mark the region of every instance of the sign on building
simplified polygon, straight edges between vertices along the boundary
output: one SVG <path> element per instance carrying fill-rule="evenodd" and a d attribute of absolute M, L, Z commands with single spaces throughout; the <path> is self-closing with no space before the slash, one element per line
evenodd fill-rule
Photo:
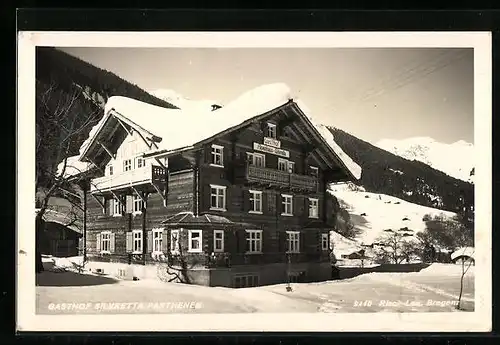
<path fill-rule="evenodd" d="M 280 148 L 281 146 L 281 142 L 278 140 L 272 138 L 266 137 L 264 137 L 263 144 L 269 146 L 277 148 Z"/>
<path fill-rule="evenodd" d="M 282 149 L 253 142 L 253 146 L 254 150 L 258 151 L 272 154 L 283 157 L 287 158 L 291 157 L 289 151 Z"/>

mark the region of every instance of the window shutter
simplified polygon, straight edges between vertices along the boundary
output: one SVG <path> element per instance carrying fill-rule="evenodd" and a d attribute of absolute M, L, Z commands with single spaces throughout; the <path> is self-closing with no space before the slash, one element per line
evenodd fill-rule
<path fill-rule="evenodd" d="M 267 205 L 268 199 L 267 195 L 269 195 L 264 191 L 261 195 L 262 202 L 261 203 L 261 210 L 263 214 L 267 214 Z"/>
<path fill-rule="evenodd" d="M 275 193 L 274 195 L 274 192 L 266 192 L 267 200 L 268 213 L 271 215 L 275 215 L 276 214 L 277 206 L 276 202 L 277 198 Z"/>
<path fill-rule="evenodd" d="M 208 163 L 212 163 L 211 153 L 211 149 L 212 151 L 211 145 L 207 145 L 205 148 L 205 162 Z"/>
<path fill-rule="evenodd" d="M 162 246 L 162 250 L 165 254 L 166 253 L 169 251 L 170 245 L 170 240 L 171 242 L 170 235 L 170 230 L 166 229 L 164 229 L 162 235 L 163 235 Z"/>
<path fill-rule="evenodd" d="M 153 233 L 152 231 L 148 231 L 147 234 L 147 252 L 150 253 L 153 251 Z"/>
<path fill-rule="evenodd" d="M 125 200 L 126 198 L 125 207 L 125 213 L 132 213 L 133 211 L 133 196 L 131 195 L 126 195 Z"/>
<path fill-rule="evenodd" d="M 101 248 L 101 235 L 102 234 L 98 233 L 96 235 L 96 252 L 99 253 Z"/>
<path fill-rule="evenodd" d="M 200 237 L 200 245 L 202 249 L 203 252 L 207 252 L 210 253 L 214 251 L 213 244 L 213 237 L 211 239 L 211 235 L 213 236 L 213 231 L 203 231 L 202 229 Z"/>
<path fill-rule="evenodd" d="M 240 232 L 241 231 L 237 230 L 235 232 L 235 241 L 236 245 L 235 247 L 236 253 L 239 253 L 240 251 Z"/>
<path fill-rule="evenodd" d="M 110 252 L 113 253 L 115 252 L 115 233 L 111 233 L 110 238 Z"/>
<path fill-rule="evenodd" d="M 244 190 L 242 191 L 243 195 L 243 204 L 242 202 L 243 208 L 243 212 L 247 212 L 251 210 L 250 202 L 251 192 L 250 194 L 249 190 Z"/>
<path fill-rule="evenodd" d="M 306 236 L 305 232 L 301 231 L 299 237 L 300 244 L 299 242 L 300 253 L 301 252 L 305 252 L 307 251 L 306 240 Z"/>
<path fill-rule="evenodd" d="M 126 251 L 128 252 L 132 252 L 133 246 L 133 241 L 132 232 L 127 232 L 126 235 Z"/>
<path fill-rule="evenodd" d="M 223 208 L 227 210 L 233 209 L 230 201 L 230 188 L 228 187 L 223 190 L 224 196 L 224 203 Z"/>
<path fill-rule="evenodd" d="M 114 214 L 113 206 L 114 202 L 114 199 L 112 198 L 107 200 L 108 210 L 108 215 L 111 216 Z"/>

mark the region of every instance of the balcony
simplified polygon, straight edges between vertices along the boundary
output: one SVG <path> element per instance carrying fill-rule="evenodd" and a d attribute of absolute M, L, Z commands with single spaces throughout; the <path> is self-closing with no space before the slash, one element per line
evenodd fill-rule
<path fill-rule="evenodd" d="M 91 183 L 90 191 L 93 193 L 103 192 L 111 190 L 117 190 L 122 188 L 126 188 L 137 185 L 154 183 L 157 184 L 164 184 L 166 180 L 165 173 L 165 169 L 161 167 L 153 165 L 146 165 L 146 166 L 109 176 L 105 176 L 93 179 Z"/>
<path fill-rule="evenodd" d="M 309 192 L 318 192 L 318 178 L 314 176 L 304 175 L 286 172 L 275 169 L 254 166 L 252 165 L 244 165 L 236 168 L 237 170 L 236 176 L 244 179 L 245 183 L 252 184 L 265 185 L 285 189 Z"/>
<path fill-rule="evenodd" d="M 329 256 L 321 253 L 293 253 L 289 254 L 285 253 L 272 252 L 270 253 L 252 254 L 240 253 L 219 253 L 214 257 L 207 257 L 206 263 L 206 267 L 212 268 L 219 267 L 230 267 L 234 265 L 258 265 L 278 263 L 288 264 L 307 263 L 314 263 L 329 262 L 330 260 Z"/>

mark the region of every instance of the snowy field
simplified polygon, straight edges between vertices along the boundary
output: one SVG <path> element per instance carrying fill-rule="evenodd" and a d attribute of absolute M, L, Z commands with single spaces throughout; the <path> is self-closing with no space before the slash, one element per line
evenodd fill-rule
<path fill-rule="evenodd" d="M 240 289 L 236 289 L 165 283 L 158 280 L 123 281 L 109 277 L 71 271 L 62 272 L 56 268 L 37 275 L 36 300 L 36 312 L 40 314 L 137 313 L 200 313 L 305 312 L 439 312 L 456 311 L 455 304 L 458 297 L 461 266 L 446 264 L 434 264 L 418 272 L 412 273 L 368 273 L 349 279 L 312 283 L 292 284 L 293 291 L 287 293 L 285 284 Z M 465 277 L 462 307 L 467 311 L 474 311 L 474 267 L 471 267 Z M 64 259 L 57 262 L 63 266 L 72 267 L 71 260 Z"/>
<path fill-rule="evenodd" d="M 377 241 L 385 229 L 391 229 L 396 230 L 406 227 L 417 233 L 425 230 L 426 225 L 422 218 L 426 215 L 436 216 L 441 215 L 447 218 L 455 217 L 454 213 L 412 203 L 406 201 L 389 195 L 367 192 L 361 187 L 354 187 L 350 184 L 340 184 L 338 185 L 332 185 L 330 191 L 345 206 L 351 217 L 351 220 L 355 228 L 359 230 L 360 234 L 356 238 L 357 244 L 364 244 L 369 245 Z M 349 249 L 359 250 L 355 243 L 351 243 L 351 245 L 346 247 L 342 254 L 350 247 Z"/>

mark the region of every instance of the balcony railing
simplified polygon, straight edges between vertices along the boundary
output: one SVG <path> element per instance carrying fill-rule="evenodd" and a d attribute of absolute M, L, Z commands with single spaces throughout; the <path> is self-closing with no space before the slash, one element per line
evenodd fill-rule
<path fill-rule="evenodd" d="M 285 253 L 274 252 L 272 253 L 218 253 L 213 257 L 211 256 L 207 258 L 207 267 L 230 267 L 236 265 L 257 265 L 277 263 L 293 264 L 297 263 L 316 262 L 329 262 L 330 260 L 329 256 L 321 253 L 293 253 L 289 254 Z"/>
<path fill-rule="evenodd" d="M 161 183 L 165 183 L 165 169 L 161 167 L 153 165 L 147 165 L 143 167 L 115 174 L 109 176 L 105 176 L 93 179 L 91 183 L 91 192 L 106 191 L 143 183 L 151 183 L 149 182 Z"/>
<path fill-rule="evenodd" d="M 237 174 L 243 177 L 249 183 L 263 184 L 295 190 L 303 190 L 311 192 L 316 192 L 318 189 L 318 178 L 314 176 L 304 175 L 282 171 L 275 169 L 260 167 L 247 164 L 238 168 L 243 170 L 243 174 Z"/>

